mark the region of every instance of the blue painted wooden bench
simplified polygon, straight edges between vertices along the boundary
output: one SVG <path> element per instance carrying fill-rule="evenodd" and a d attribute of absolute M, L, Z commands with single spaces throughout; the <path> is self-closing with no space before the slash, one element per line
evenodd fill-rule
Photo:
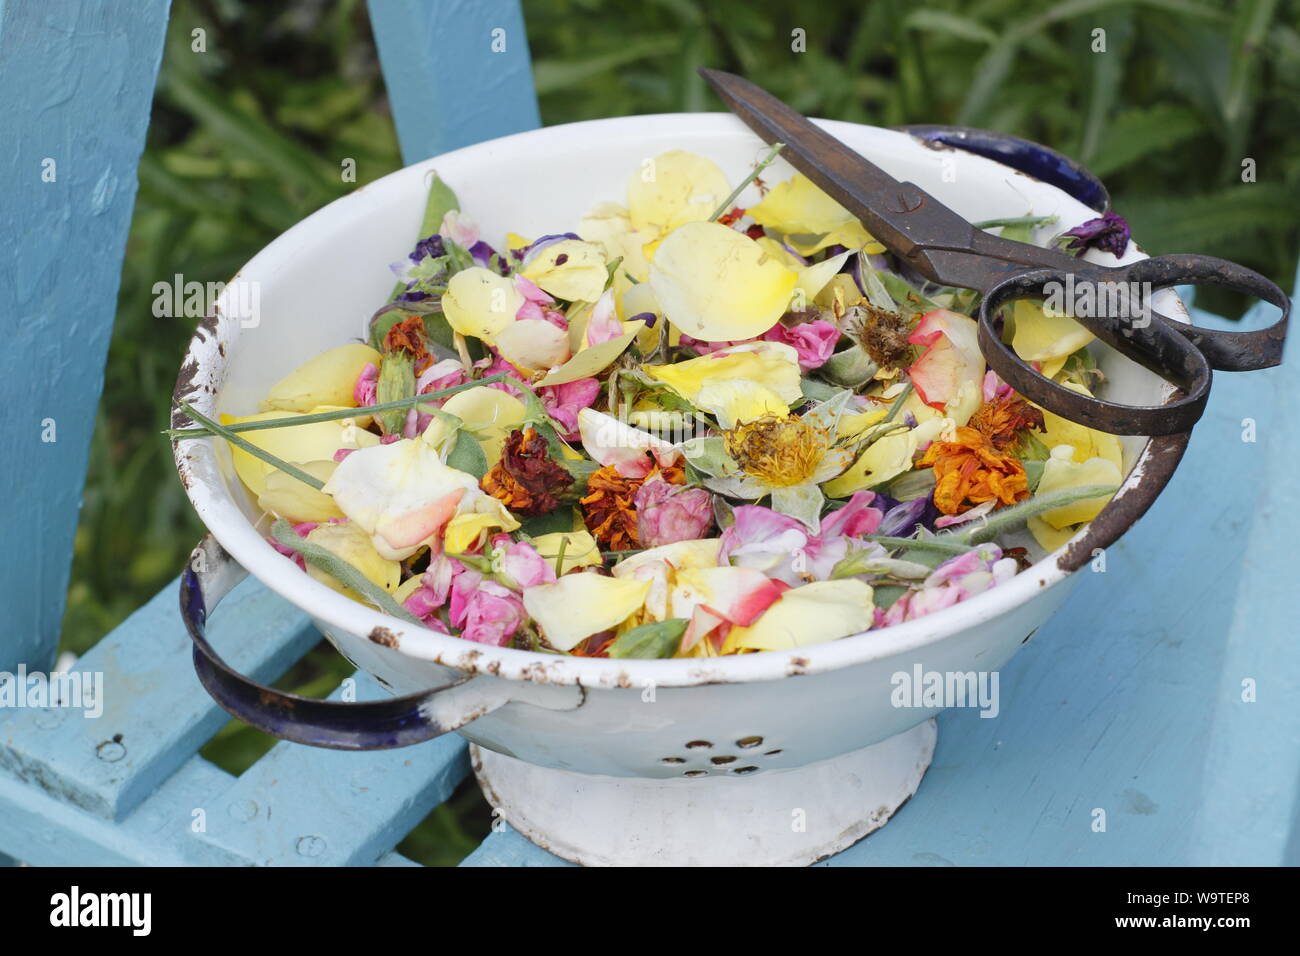
<path fill-rule="evenodd" d="M 1104 572 L 1089 572 L 1067 605 L 1002 673 L 1002 714 L 991 721 L 967 710 L 943 714 L 936 757 L 917 794 L 884 829 L 829 861 L 833 865 L 1094 864 L 1275 864 L 1300 862 L 1300 656 L 1294 647 L 1300 608 L 1292 555 L 1300 533 L 1300 376 L 1292 365 L 1242 376 L 1223 375 L 1183 463 L 1156 507 L 1107 556 Z M 7 412 L 0 438 L 0 609 L 0 671 L 50 670 L 55 650 L 81 489 L 146 124 L 167 14 L 167 0 L 151 0 L 104 9 L 0 0 L 0 110 L 8 136 L 0 161 L 5 186 L 0 253 L 0 402 Z M 469 773 L 465 743 L 455 735 L 398 751 L 355 755 L 282 743 L 236 778 L 196 754 L 227 719 L 198 685 L 171 585 L 76 663 L 78 671 L 104 674 L 104 713 L 92 721 L 67 708 L 0 710 L 0 853 L 35 864 L 413 865 L 392 848 Z M 518 4 L 371 0 L 371 14 L 407 162 L 539 123 Z M 275 680 L 318 639 L 303 614 L 250 580 L 228 599 L 212 627 L 213 641 L 233 665 L 263 681 Z M 562 865 L 505 827 L 468 856 L 465 865 Z M 431 106 L 456 100 L 447 85 L 491 94 L 492 108 L 445 115 Z M 382 694 L 364 674 L 355 675 L 358 700 Z M 58 160 L 57 186 L 40 178 L 45 157 Z M 505 29 L 506 52 L 488 54 L 492 30 Z"/>

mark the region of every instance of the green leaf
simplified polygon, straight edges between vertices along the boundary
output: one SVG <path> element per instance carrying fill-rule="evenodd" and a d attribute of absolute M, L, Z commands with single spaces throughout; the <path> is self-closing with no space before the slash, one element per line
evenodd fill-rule
<path fill-rule="evenodd" d="M 460 211 L 459 200 L 453 191 L 434 170 L 431 175 L 429 190 L 417 242 L 437 233 L 446 214 L 451 211 Z"/>
<path fill-rule="evenodd" d="M 649 622 L 630 629 L 614 641 L 609 647 L 608 654 L 610 658 L 659 659 L 670 657 L 676 652 L 689 623 L 688 619 L 674 618 L 659 622 Z"/>
<path fill-rule="evenodd" d="M 574 509 L 561 507 L 547 514 L 529 517 L 523 519 L 519 530 L 521 534 L 531 538 L 553 533 L 574 531 L 575 517 Z"/>
<path fill-rule="evenodd" d="M 479 442 L 469 433 L 462 430 L 457 432 L 452 449 L 446 460 L 447 465 L 481 480 L 487 472 L 488 466 L 486 457 Z"/>

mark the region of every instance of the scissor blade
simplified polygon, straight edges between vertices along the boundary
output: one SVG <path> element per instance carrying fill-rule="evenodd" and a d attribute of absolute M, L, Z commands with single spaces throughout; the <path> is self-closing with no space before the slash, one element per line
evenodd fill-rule
<path fill-rule="evenodd" d="M 857 216 L 872 214 L 869 204 L 901 186 L 900 182 L 775 97 L 746 79 L 727 72 L 701 68 L 700 72 L 731 110 L 768 143 L 785 143 L 782 154 L 789 162 L 829 193 L 840 192 L 846 195 L 834 197 Z"/>

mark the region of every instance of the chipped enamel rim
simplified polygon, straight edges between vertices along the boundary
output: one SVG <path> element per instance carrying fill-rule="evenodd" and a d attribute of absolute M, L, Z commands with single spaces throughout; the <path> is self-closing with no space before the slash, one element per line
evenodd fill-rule
<path fill-rule="evenodd" d="M 1186 434 L 1147 441 L 1108 508 L 1068 542 L 1006 583 L 944 610 L 889 628 L 799 648 L 713 658 L 639 661 L 578 658 L 482 645 L 415 626 L 351 600 L 305 574 L 267 543 L 230 496 L 211 438 L 175 442 L 175 458 L 180 479 L 199 516 L 228 553 L 262 583 L 330 629 L 358 635 L 378 635 L 410 657 L 469 672 L 547 684 L 577 684 L 588 687 L 691 686 L 719 683 L 764 681 L 833 670 L 897 655 L 941 640 L 1002 615 L 1064 581 L 1090 559 L 1094 549 L 1114 542 L 1151 504 L 1168 481 L 1186 445 Z M 318 234 L 334 232 L 364 210 L 364 194 L 421 194 L 418 184 L 434 165 L 462 163 L 489 146 L 541 159 L 572 157 L 573 145 L 585 137 L 662 140 L 665 133 L 755 137 L 731 114 L 659 114 L 582 122 L 526 132 L 458 150 L 394 172 L 320 209 L 270 243 L 236 275 L 243 278 L 274 277 L 278 265 Z M 188 401 L 205 414 L 215 416 L 216 398 L 226 377 L 228 343 L 240 334 L 239 323 L 228 316 L 224 295 L 195 331 L 178 378 L 175 402 Z M 917 149 L 933 154 L 935 147 L 900 132 L 835 121 L 817 121 L 830 132 L 850 140 L 868 131 L 874 136 L 904 137 Z M 968 169 L 990 176 L 1006 176 L 1009 168 L 975 155 L 963 156 Z M 1121 263 L 1147 258 L 1133 242 Z M 1071 198 L 1080 223 L 1095 213 Z M 1170 311 L 1177 320 L 1190 321 L 1180 300 Z M 174 407 L 172 425 L 182 427 L 191 423 Z M 1010 171 L 1045 189 L 1051 188 L 1018 171 Z M 1059 229 L 1078 224 L 1062 218 Z"/>

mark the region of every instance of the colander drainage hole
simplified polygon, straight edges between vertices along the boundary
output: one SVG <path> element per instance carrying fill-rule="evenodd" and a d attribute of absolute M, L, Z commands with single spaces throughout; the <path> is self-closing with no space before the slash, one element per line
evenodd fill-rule
<path fill-rule="evenodd" d="M 778 755 L 784 751 L 781 749 L 775 749 L 765 753 L 764 756 L 770 757 Z"/>
<path fill-rule="evenodd" d="M 735 768 L 731 772 L 738 774 L 747 774 L 759 771 L 759 768 L 755 766 L 747 766 L 743 767 Z"/>
<path fill-rule="evenodd" d="M 762 745 L 763 741 L 763 737 L 759 736 L 752 736 L 742 738 L 736 741 L 736 745 L 741 748 L 746 749 L 754 748 Z"/>
<path fill-rule="evenodd" d="M 698 777 L 708 775 L 708 770 L 689 770 L 684 772 L 684 776 L 689 777 Z"/>
<path fill-rule="evenodd" d="M 711 742 L 702 740 L 696 740 L 686 743 L 685 747 L 688 749 L 707 749 L 712 748 L 713 744 Z"/>
<path fill-rule="evenodd" d="M 712 764 L 719 765 L 723 765 L 733 763 L 738 759 L 734 756 L 717 756 L 710 758 Z"/>
<path fill-rule="evenodd" d="M 681 764 L 686 762 L 685 758 L 669 756 L 671 757 L 667 757 L 661 758 L 661 762 L 668 764 Z"/>

